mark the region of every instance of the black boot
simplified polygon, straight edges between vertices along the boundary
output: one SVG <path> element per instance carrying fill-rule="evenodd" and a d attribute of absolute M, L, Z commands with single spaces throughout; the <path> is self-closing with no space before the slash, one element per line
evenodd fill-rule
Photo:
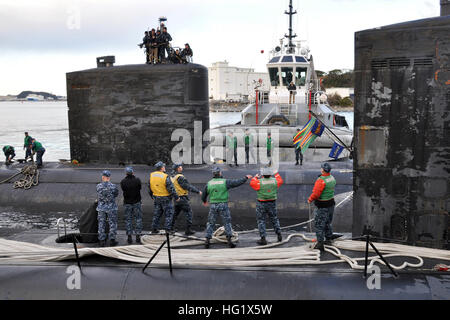
<path fill-rule="evenodd" d="M 142 244 L 141 240 L 141 236 L 140 235 L 136 235 L 136 243 L 138 244 Z"/>
<path fill-rule="evenodd" d="M 231 237 L 227 237 L 228 246 L 231 248 L 235 248 L 237 246 L 232 242 Z"/>
<path fill-rule="evenodd" d="M 261 239 L 257 241 L 257 244 L 260 245 L 267 245 L 267 242 L 265 237 L 261 237 Z"/>
<path fill-rule="evenodd" d="M 132 244 L 132 236 L 130 235 L 128 235 L 127 239 L 127 243 L 130 244 Z"/>
<path fill-rule="evenodd" d="M 315 249 L 317 249 L 321 251 L 322 252 L 324 252 L 325 251 L 324 244 L 321 240 L 320 242 L 317 242 L 315 246 Z"/>
<path fill-rule="evenodd" d="M 153 229 L 151 233 L 154 234 L 159 234 L 159 230 L 155 229 Z"/>
<path fill-rule="evenodd" d="M 277 238 L 278 242 L 281 242 L 282 241 L 282 237 L 281 233 L 277 233 Z"/>
<path fill-rule="evenodd" d="M 343 234 L 333 233 L 332 236 L 327 239 L 328 240 L 334 240 L 343 236 Z"/>
<path fill-rule="evenodd" d="M 99 247 L 105 247 L 106 244 L 105 240 L 100 240 L 99 243 Z"/>
<path fill-rule="evenodd" d="M 185 232 L 185 236 L 186 234 L 187 236 L 195 234 L 195 231 L 191 230 L 191 228 L 189 227 L 187 227 Z"/>
<path fill-rule="evenodd" d="M 295 165 L 299 165 L 299 163 L 300 162 L 296 161 Z"/>
<path fill-rule="evenodd" d="M 113 247 L 117 245 L 119 243 L 114 239 L 110 239 L 110 246 Z"/>
<path fill-rule="evenodd" d="M 205 244 L 205 248 L 208 249 L 209 249 L 210 245 L 210 239 L 208 238 L 206 238 Z"/>

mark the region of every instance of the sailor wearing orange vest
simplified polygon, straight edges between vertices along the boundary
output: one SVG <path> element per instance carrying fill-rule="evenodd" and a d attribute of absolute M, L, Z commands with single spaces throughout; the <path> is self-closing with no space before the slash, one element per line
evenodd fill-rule
<path fill-rule="evenodd" d="M 156 170 L 150 174 L 149 185 L 149 191 L 150 195 L 154 201 L 154 214 L 152 224 L 152 233 L 158 233 L 161 215 L 164 214 L 165 218 L 165 231 L 172 232 L 172 222 L 174 211 L 172 200 L 173 197 L 177 201 L 179 201 L 179 197 L 169 176 L 166 172 L 165 165 L 163 162 L 159 161 L 155 166 Z"/>
<path fill-rule="evenodd" d="M 177 193 L 180 198 L 180 201 L 175 203 L 175 207 L 174 214 L 172 221 L 172 230 L 174 230 L 174 226 L 177 218 L 180 213 L 184 212 L 186 219 L 187 224 L 185 232 L 186 235 L 191 235 L 195 233 L 191 228 L 192 224 L 193 216 L 191 206 L 190 207 L 189 191 L 199 194 L 201 196 L 203 193 L 194 186 L 190 184 L 186 178 L 182 173 L 183 172 L 183 168 L 181 164 L 174 164 L 172 167 L 174 176 L 171 178 Z"/>
<path fill-rule="evenodd" d="M 313 191 L 308 200 L 308 203 L 314 202 L 317 207 L 314 212 L 315 227 L 317 239 L 317 243 L 315 248 L 324 251 L 324 240 L 326 239 L 325 243 L 328 244 L 333 240 L 343 235 L 333 234 L 331 225 L 335 206 L 334 195 L 336 180 L 330 173 L 332 167 L 327 163 L 323 163 L 321 167 L 321 174 L 315 183 Z"/>
<path fill-rule="evenodd" d="M 261 168 L 262 179 L 258 173 L 250 182 L 250 186 L 257 191 L 257 197 L 256 214 L 258 227 L 261 239 L 256 242 L 261 245 L 267 245 L 266 236 L 266 215 L 268 216 L 277 235 L 278 241 L 282 240 L 281 230 L 279 220 L 277 216 L 276 200 L 277 198 L 278 188 L 283 184 L 283 180 L 279 174 L 280 173 L 275 173 L 274 177 L 272 177 L 272 170 L 269 168 Z"/>

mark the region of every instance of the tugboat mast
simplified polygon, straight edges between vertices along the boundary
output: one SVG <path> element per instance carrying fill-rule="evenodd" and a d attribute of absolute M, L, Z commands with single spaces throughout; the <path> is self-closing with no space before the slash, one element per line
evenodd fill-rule
<path fill-rule="evenodd" d="M 292 16 L 295 14 L 297 14 L 297 11 L 293 11 L 293 9 L 292 0 L 290 0 L 289 7 L 289 11 L 285 11 L 285 14 L 289 15 L 289 35 L 285 34 L 285 38 L 287 38 L 289 39 L 289 43 L 287 46 L 288 48 L 287 53 L 294 53 L 295 51 L 295 44 L 293 44 L 292 39 L 298 36 L 295 34 L 293 34 L 292 21 Z"/>

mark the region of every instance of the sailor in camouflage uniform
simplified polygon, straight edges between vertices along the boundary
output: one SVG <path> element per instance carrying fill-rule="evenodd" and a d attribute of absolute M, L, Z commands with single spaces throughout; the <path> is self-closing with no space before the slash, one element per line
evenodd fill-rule
<path fill-rule="evenodd" d="M 180 213 L 184 212 L 186 219 L 187 224 L 185 232 L 186 235 L 191 235 L 195 233 L 191 228 L 192 226 L 193 215 L 188 194 L 189 191 L 202 195 L 202 192 L 194 186 L 190 184 L 186 178 L 182 173 L 183 172 L 183 168 L 181 164 L 174 164 L 172 168 L 174 173 L 173 177 L 171 178 L 177 193 L 180 198 L 180 201 L 175 203 L 175 207 L 174 214 L 172 221 L 172 230 L 174 230 L 174 226 L 177 218 Z"/>
<path fill-rule="evenodd" d="M 209 211 L 207 227 L 205 248 L 209 248 L 210 244 L 210 240 L 214 231 L 214 228 L 217 215 L 221 216 L 223 225 L 224 225 L 229 247 L 234 249 L 235 245 L 231 240 L 232 235 L 231 214 L 228 206 L 229 194 L 228 190 L 239 186 L 245 183 L 249 179 L 253 177 L 249 175 L 241 179 L 237 179 L 233 180 L 229 179 L 224 179 L 220 169 L 216 167 L 212 170 L 214 178 L 208 182 L 204 189 L 202 197 L 203 204 L 207 207 L 207 199 L 209 195 L 210 208 Z"/>
<path fill-rule="evenodd" d="M 165 164 L 160 161 L 155 165 L 156 171 L 152 172 L 150 176 L 149 191 L 150 195 L 154 201 L 154 214 L 152 224 L 152 233 L 158 233 L 161 216 L 164 214 L 165 218 L 165 230 L 172 233 L 172 223 L 174 211 L 172 200 L 173 197 L 177 203 L 180 199 L 168 174 L 166 174 Z"/>
<path fill-rule="evenodd" d="M 106 225 L 106 221 L 108 218 L 109 226 L 109 232 L 110 246 L 114 246 L 118 244 L 116 240 L 117 226 L 117 212 L 118 208 L 115 200 L 119 193 L 118 187 L 110 182 L 110 178 L 111 174 L 109 170 L 104 170 L 102 176 L 102 182 L 98 184 L 96 188 L 98 197 L 98 203 L 97 207 L 98 215 L 98 237 L 100 246 L 105 246 L 106 236 L 105 229 Z"/>
<path fill-rule="evenodd" d="M 259 175 L 255 176 L 250 182 L 250 186 L 257 191 L 257 197 L 256 214 L 258 227 L 261 239 L 256 242 L 260 245 L 267 245 L 266 236 L 266 216 L 268 216 L 271 221 L 279 242 L 282 241 L 282 238 L 279 220 L 277 216 L 277 209 L 276 204 L 278 189 L 284 182 L 278 172 L 272 178 L 272 169 L 268 168 L 262 168 L 260 173 L 264 176 Z"/>
<path fill-rule="evenodd" d="M 312 193 L 308 199 L 308 203 L 314 202 L 316 206 L 314 213 L 315 227 L 317 239 L 317 243 L 315 248 L 324 251 L 324 243 L 330 245 L 331 241 L 342 236 L 342 234 L 333 234 L 331 225 L 335 206 L 334 195 L 336 180 L 330 173 L 332 167 L 327 163 L 323 163 L 321 167 L 321 174 L 315 183 Z"/>

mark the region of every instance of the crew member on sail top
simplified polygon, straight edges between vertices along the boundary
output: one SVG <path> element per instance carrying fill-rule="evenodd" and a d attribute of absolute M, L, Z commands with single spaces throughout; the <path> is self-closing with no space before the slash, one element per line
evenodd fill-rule
<path fill-rule="evenodd" d="M 165 53 L 166 51 L 168 56 L 169 54 L 169 42 L 172 41 L 172 37 L 171 36 L 167 31 L 167 27 L 164 27 L 162 30 L 160 37 L 160 41 L 159 52 L 161 63 L 165 58 Z"/>
<path fill-rule="evenodd" d="M 289 90 L 289 104 L 294 103 L 295 105 L 295 97 L 297 88 L 296 87 L 293 81 L 291 81 L 287 89 Z"/>
<path fill-rule="evenodd" d="M 248 175 L 241 179 L 224 179 L 221 170 L 216 166 L 212 171 L 213 175 L 213 179 L 208 182 L 204 189 L 202 196 L 202 201 L 205 207 L 207 204 L 208 195 L 209 197 L 210 207 L 208 217 L 205 248 L 209 248 L 210 244 L 210 240 L 214 231 L 214 228 L 217 215 L 221 215 L 223 226 L 224 224 L 228 244 L 230 248 L 234 248 L 235 246 L 231 239 L 232 235 L 231 214 L 228 206 L 229 196 L 228 190 L 239 186 L 245 183 L 247 180 L 252 178 L 252 176 Z"/>
<path fill-rule="evenodd" d="M 15 156 L 15 152 L 14 147 L 10 146 L 11 145 L 7 145 L 3 147 L 3 151 L 6 158 L 5 162 L 7 165 L 12 163 L 13 162 L 12 160 Z"/>
<path fill-rule="evenodd" d="M 172 232 L 172 222 L 174 211 L 172 200 L 173 197 L 176 201 L 180 201 L 172 181 L 166 171 L 165 164 L 160 161 L 155 165 L 156 171 L 151 173 L 149 181 L 149 191 L 150 195 L 154 201 L 154 214 L 152 224 L 152 233 L 158 233 L 161 216 L 164 214 L 165 218 L 165 231 Z"/>
<path fill-rule="evenodd" d="M 331 227 L 335 205 L 334 196 L 336 181 L 334 177 L 330 174 L 331 170 L 331 166 L 327 163 L 323 163 L 321 167 L 321 174 L 315 183 L 313 191 L 308 200 L 308 204 L 314 201 L 316 208 L 314 211 L 314 215 L 317 243 L 315 248 L 324 251 L 324 244 L 330 244 L 332 240 L 333 240 L 343 235 L 337 234 L 333 234 Z"/>
<path fill-rule="evenodd" d="M 272 170 L 269 168 L 261 168 L 261 174 L 256 175 L 250 182 L 250 186 L 257 191 L 257 195 L 256 214 L 258 227 L 261 239 L 256 242 L 261 245 L 267 245 L 266 236 L 266 216 L 268 216 L 271 221 L 279 242 L 282 240 L 281 230 L 279 220 L 277 216 L 277 209 L 276 204 L 278 189 L 283 183 L 283 180 L 279 174 L 280 173 L 275 173 L 274 177 L 272 177 Z"/>
<path fill-rule="evenodd" d="M 201 197 L 202 192 L 195 187 L 196 186 L 191 185 L 183 174 L 183 168 L 181 164 L 174 164 L 173 166 L 174 176 L 171 178 L 174 186 L 177 193 L 180 198 L 180 201 L 175 203 L 175 207 L 174 214 L 172 221 L 172 230 L 174 230 L 175 223 L 178 216 L 181 212 L 184 212 L 186 219 L 186 224 L 187 222 L 185 233 L 187 235 L 191 235 L 195 233 L 192 229 L 193 217 L 192 208 L 191 210 L 189 195 L 189 191 L 199 194 Z"/>
<path fill-rule="evenodd" d="M 150 50 L 150 63 L 154 64 L 158 63 L 158 40 L 157 35 L 155 29 L 152 29 L 150 35 L 149 34 Z"/>
<path fill-rule="evenodd" d="M 181 52 L 181 58 L 183 59 L 183 63 L 187 63 L 192 62 L 193 52 L 189 44 L 187 43 L 186 42 L 185 47 Z"/>

